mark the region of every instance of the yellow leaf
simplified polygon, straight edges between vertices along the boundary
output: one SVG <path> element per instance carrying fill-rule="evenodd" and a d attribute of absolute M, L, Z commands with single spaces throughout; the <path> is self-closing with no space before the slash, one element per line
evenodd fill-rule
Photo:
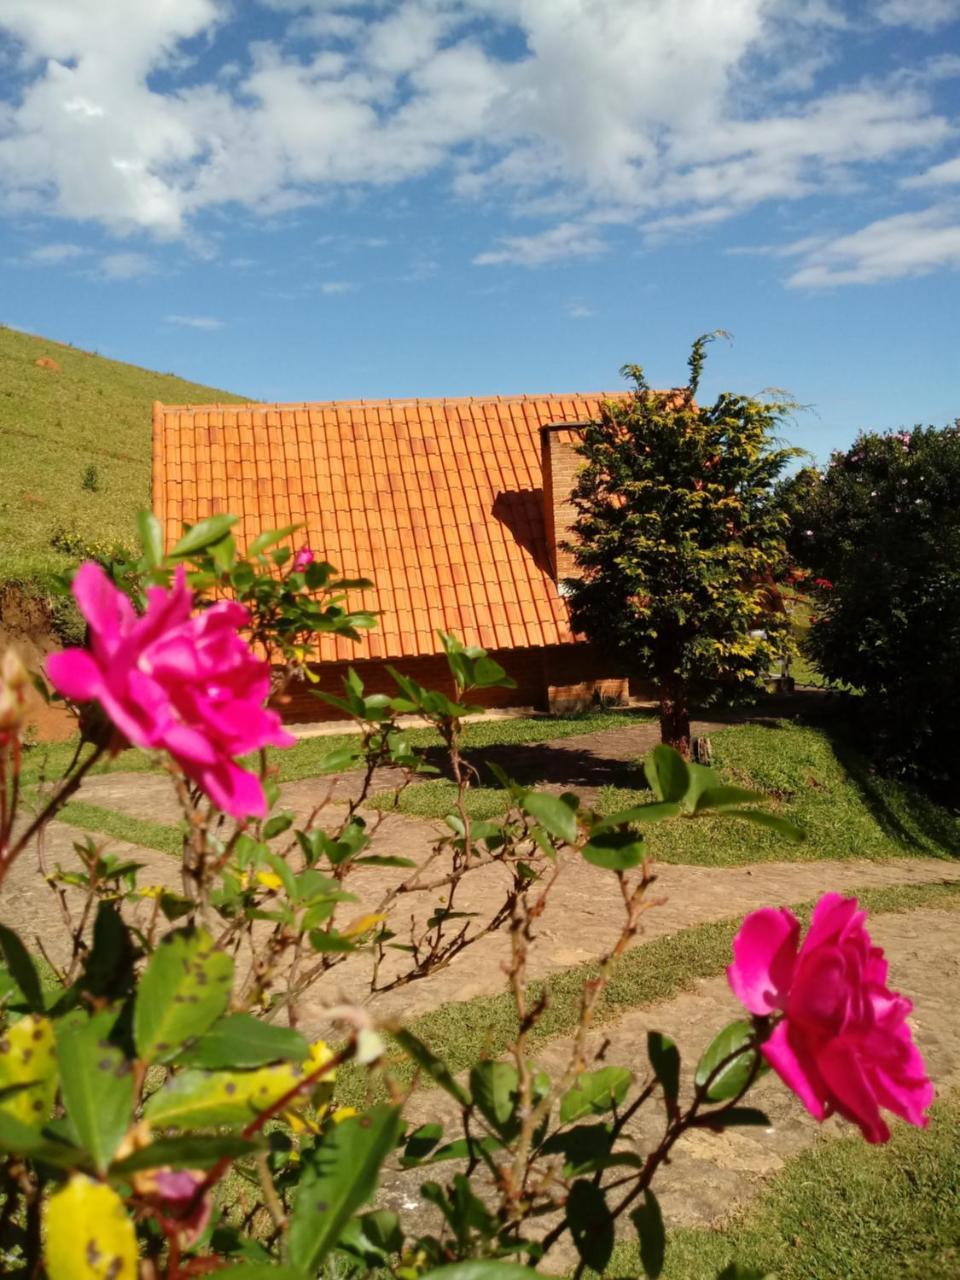
<path fill-rule="evenodd" d="M 0 1037 L 0 1090 L 20 1085 L 29 1085 L 0 1100 L 0 1111 L 31 1128 L 39 1130 L 51 1115 L 56 1094 L 57 1076 L 54 1035 L 50 1021 L 43 1017 L 28 1015 L 7 1027 Z"/>
<path fill-rule="evenodd" d="M 83 1175 L 74 1175 L 64 1188 L 49 1198 L 44 1213 L 44 1257 L 49 1280 L 137 1280 L 138 1254 L 134 1226 L 116 1192 L 106 1184 L 94 1181 Z"/>
<path fill-rule="evenodd" d="M 367 932 L 387 918 L 384 913 L 370 913 L 357 918 L 344 928 L 341 936 L 345 938 L 355 937 Z"/>

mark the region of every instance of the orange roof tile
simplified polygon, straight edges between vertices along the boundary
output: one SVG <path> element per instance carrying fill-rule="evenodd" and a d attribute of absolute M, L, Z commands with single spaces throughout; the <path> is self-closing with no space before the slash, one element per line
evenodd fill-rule
<path fill-rule="evenodd" d="M 298 537 L 349 577 L 371 577 L 376 587 L 351 603 L 383 611 L 375 638 L 365 636 L 349 655 L 355 658 L 416 656 L 440 652 L 437 631 L 454 631 L 462 640 L 492 649 L 573 643 L 565 605 L 549 572 L 544 521 L 539 426 L 596 419 L 601 401 L 622 394 L 594 394 L 233 406 L 153 406 L 153 503 L 170 546 L 181 534 L 181 526 L 222 510 L 241 517 L 235 532 L 241 547 L 263 530 L 302 520 L 306 526 Z M 320 637 L 318 658 L 335 661 L 347 655 L 332 638 Z"/>

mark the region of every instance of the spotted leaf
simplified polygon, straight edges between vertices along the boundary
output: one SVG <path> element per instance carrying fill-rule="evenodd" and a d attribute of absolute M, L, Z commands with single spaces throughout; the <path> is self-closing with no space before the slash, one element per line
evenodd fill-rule
<path fill-rule="evenodd" d="M 57 1070 L 53 1029 L 49 1020 L 43 1017 L 29 1015 L 10 1025 L 0 1034 L 0 1111 L 32 1129 L 39 1130 L 51 1116 L 56 1093 Z"/>
<path fill-rule="evenodd" d="M 215 949 L 212 938 L 204 930 L 182 929 L 167 934 L 154 953 L 140 983 L 134 1017 L 134 1033 L 138 1055 L 147 1062 L 165 1062 L 171 1060 L 185 1044 L 203 1035 L 224 1012 L 229 1000 L 233 975 L 233 961 L 228 955 Z"/>
<path fill-rule="evenodd" d="M 52 1196 L 47 1203 L 44 1216 L 45 1237 L 44 1256 L 48 1280 L 137 1280 L 138 1256 L 134 1227 L 117 1193 L 105 1183 L 96 1182 L 83 1175 L 74 1175 L 64 1188 Z"/>

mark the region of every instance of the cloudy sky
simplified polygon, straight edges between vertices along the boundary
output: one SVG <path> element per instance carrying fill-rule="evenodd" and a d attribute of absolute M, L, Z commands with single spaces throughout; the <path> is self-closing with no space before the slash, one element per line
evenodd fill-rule
<path fill-rule="evenodd" d="M 639 361 L 660 386 L 682 380 L 688 341 L 715 326 L 733 332 L 734 344 L 713 349 L 707 390 L 783 387 L 811 408 L 790 427 L 791 438 L 822 455 L 863 427 L 952 420 L 960 410 L 960 0 L 205 0 L 0 0 L 0 321 L 254 397 L 286 400 L 615 388 L 621 363 Z"/>

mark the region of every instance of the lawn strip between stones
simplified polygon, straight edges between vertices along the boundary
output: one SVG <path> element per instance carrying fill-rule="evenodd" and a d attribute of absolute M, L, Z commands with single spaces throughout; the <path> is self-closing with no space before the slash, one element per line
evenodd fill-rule
<path fill-rule="evenodd" d="M 696 981 L 721 975 L 731 958 L 731 942 L 742 920 L 738 917 L 697 925 L 631 948 L 620 960 L 596 1008 L 594 1023 L 611 1023 L 628 1010 L 657 1004 L 696 987 Z M 448 1003 L 413 1019 L 408 1026 L 455 1073 L 466 1069 L 481 1056 L 496 1058 L 510 1046 L 518 1030 L 512 996 L 507 993 Z M 566 969 L 533 986 L 537 994 L 545 988 L 548 1006 L 529 1037 L 532 1042 L 545 1043 L 573 1031 L 577 1023 L 583 983 L 598 972 L 595 964 L 587 963 Z M 936 882 L 927 884 L 868 887 L 850 891 L 871 914 L 903 912 L 925 907 L 960 909 L 960 882 Z M 369 1072 L 349 1064 L 338 1073 L 337 1096 L 339 1104 L 361 1106 L 370 1095 Z M 391 1073 L 402 1080 L 410 1080 L 415 1072 L 411 1063 L 398 1055 L 390 1059 Z M 808 901 L 791 906 L 805 924 L 814 903 Z M 432 1081 L 422 1076 L 421 1087 L 432 1087 Z"/>
<path fill-rule="evenodd" d="M 95 834 L 156 850 L 180 858 L 183 848 L 183 838 L 185 827 L 167 825 L 132 817 L 110 809 L 80 801 L 70 801 L 57 813 L 57 821 L 72 827 Z"/>

